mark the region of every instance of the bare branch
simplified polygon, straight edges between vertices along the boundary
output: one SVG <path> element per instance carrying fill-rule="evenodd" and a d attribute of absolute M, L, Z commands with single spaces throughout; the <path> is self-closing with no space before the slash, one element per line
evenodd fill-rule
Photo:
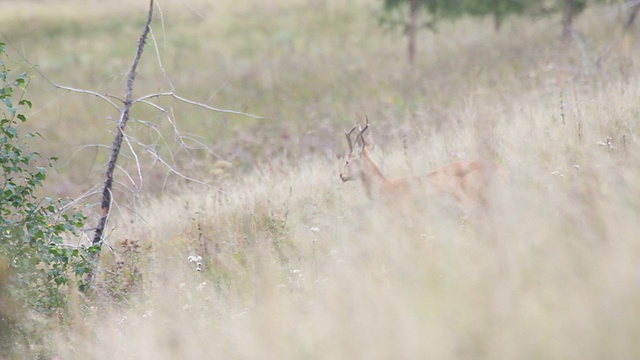
<path fill-rule="evenodd" d="M 70 208 L 75 206 L 82 201 L 100 193 L 101 192 L 97 190 L 99 186 L 97 185 L 91 189 L 78 197 L 78 198 L 74 199 L 67 204 L 66 204 L 59 209 L 58 208 L 58 212 L 63 212 Z"/>
<path fill-rule="evenodd" d="M 204 17 L 201 13 L 196 10 L 187 2 L 183 0 L 181 1 L 192 11 L 198 16 L 202 19 L 204 19 Z"/>
<path fill-rule="evenodd" d="M 80 89 L 62 85 L 56 83 L 51 80 L 44 75 L 37 67 L 33 67 L 46 81 L 56 88 L 72 92 L 79 93 L 87 94 L 95 96 L 103 100 L 113 106 L 117 111 L 121 111 L 120 107 L 107 97 L 109 95 L 103 95 L 94 91 L 84 89 Z"/>
<path fill-rule="evenodd" d="M 171 97 L 182 102 L 192 105 L 200 107 L 213 111 L 221 113 L 233 114 L 238 115 L 250 117 L 256 119 L 266 119 L 263 117 L 239 111 L 229 110 L 212 107 L 208 105 L 187 99 L 178 95 L 173 92 L 164 92 L 162 93 L 149 94 L 132 101 L 132 103 L 140 102 L 144 100 L 152 98 L 167 97 Z"/>
<path fill-rule="evenodd" d="M 100 144 L 88 144 L 77 147 L 71 154 L 70 153 L 69 160 L 66 162 L 59 165 L 63 166 L 67 166 L 71 164 L 72 159 L 76 157 L 82 150 L 89 149 L 96 149 L 96 155 L 97 153 L 97 149 L 102 148 L 104 148 L 109 149 L 110 147 L 106 145 Z M 94 157 L 94 163 L 95 161 L 95 155 Z M 93 162 L 92 164 L 91 168 L 92 166 L 93 168 Z"/>
<path fill-rule="evenodd" d="M 117 165 L 116 168 L 121 171 L 124 175 L 130 182 L 133 187 L 133 189 L 124 183 L 123 182 L 114 180 L 114 183 L 117 183 L 125 187 L 129 192 L 133 194 L 134 198 L 138 197 L 137 196 L 138 190 L 139 188 L 135 181 L 129 172 L 121 166 Z"/>
<path fill-rule="evenodd" d="M 136 143 L 140 146 L 146 151 L 157 161 L 167 168 L 170 172 L 181 178 L 190 182 L 193 182 L 213 189 L 225 195 L 230 195 L 221 189 L 211 186 L 211 185 L 196 179 L 190 177 L 183 174 L 166 161 L 162 156 L 158 154 L 156 150 L 151 146 L 142 143 L 133 137 L 127 136 L 128 140 Z"/>
<path fill-rule="evenodd" d="M 187 176 L 181 173 L 175 169 L 169 164 L 160 156 L 154 151 L 150 148 L 145 149 L 152 155 L 160 162 L 168 168 L 171 172 L 184 179 L 188 181 L 192 182 L 212 188 L 217 191 L 225 195 L 229 195 L 229 193 L 217 188 L 213 187 L 208 184 L 193 178 Z"/>
<path fill-rule="evenodd" d="M 150 106 L 155 108 L 160 111 L 164 113 L 166 112 L 166 109 L 156 104 L 149 101 L 143 100 L 139 100 L 141 101 L 136 100 L 136 102 L 139 102 Z"/>
<path fill-rule="evenodd" d="M 16 51 L 23 60 L 27 64 L 49 83 L 56 88 L 72 92 L 81 93 L 95 96 L 103 100 L 113 106 L 117 111 L 121 111 L 120 107 L 116 105 L 113 101 L 109 99 L 109 95 L 104 95 L 94 91 L 83 89 L 74 88 L 69 86 L 61 85 L 53 81 L 46 76 L 38 67 L 34 65 L 20 52 Z"/>
<path fill-rule="evenodd" d="M 150 31 L 150 36 L 154 45 L 154 47 L 156 54 L 158 65 L 163 75 L 164 79 L 164 80 L 169 86 L 172 91 L 175 91 L 173 84 L 164 68 L 155 36 L 152 29 Z M 164 22 L 163 25 L 164 27 Z"/>
<path fill-rule="evenodd" d="M 204 150 L 208 153 L 219 159 L 220 158 L 222 158 L 217 154 L 205 144 L 201 141 L 194 137 L 190 135 L 188 135 L 180 134 L 180 141 L 184 146 L 186 149 L 191 150 Z M 184 141 L 184 139 L 188 140 L 198 145 L 197 147 L 187 145 Z"/>
<path fill-rule="evenodd" d="M 131 182 L 135 185 L 138 192 L 141 191 L 143 184 L 143 179 L 141 167 L 138 156 L 135 150 L 132 146 L 128 138 L 129 137 L 125 137 L 125 140 L 130 150 L 133 155 L 136 165 L 137 172 L 138 174 L 139 186 L 136 186 L 135 182 L 132 177 L 129 177 Z M 128 175 L 127 171 L 125 173 Z"/>
<path fill-rule="evenodd" d="M 171 116 L 167 114 L 167 120 L 173 128 L 176 139 L 180 144 L 184 148 L 190 150 L 199 149 L 203 149 L 217 158 L 220 157 L 210 149 L 205 144 L 191 136 L 186 136 L 181 133 L 178 129 L 176 123 L 173 121 Z M 187 145 L 183 139 L 187 139 L 192 141 L 199 145 L 199 148 Z M 173 116 L 173 110 L 171 110 L 172 114 Z"/>
<path fill-rule="evenodd" d="M 111 98 L 112 98 L 119 101 L 119 102 L 124 103 L 124 100 L 117 96 L 107 93 L 105 93 L 104 96 Z"/>

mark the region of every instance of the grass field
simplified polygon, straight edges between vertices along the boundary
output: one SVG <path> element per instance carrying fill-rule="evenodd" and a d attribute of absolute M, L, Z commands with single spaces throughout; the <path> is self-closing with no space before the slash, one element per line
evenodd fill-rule
<path fill-rule="evenodd" d="M 630 359 L 640 357 L 640 200 L 639 111 L 638 28 L 623 36 L 616 7 L 592 7 L 575 21 L 580 40 L 562 44 L 558 17 L 507 20 L 501 33 L 494 33 L 490 19 L 464 19 L 440 25 L 437 33 L 421 33 L 416 66 L 406 64 L 403 36 L 380 28 L 376 20 L 378 0 L 160 1 L 152 27 L 156 42 L 146 48 L 135 85 L 136 96 L 175 89 L 179 95 L 220 108 L 243 111 L 265 119 L 217 113 L 166 99 L 156 101 L 168 110 L 185 143 L 177 143 L 174 128 L 164 115 L 144 105 L 135 108 L 129 134 L 140 142 L 125 146 L 117 186 L 118 205 L 108 228 L 108 247 L 102 252 L 99 284 L 87 299 L 72 292 L 71 315 L 63 320 L 34 317 L 33 343 L 22 347 L 19 358 L 108 359 Z M 29 69 L 18 54 L 22 54 L 54 83 L 120 96 L 146 13 L 146 2 L 52 0 L 5 2 L 0 17 L 3 40 L 11 46 L 11 67 Z M 340 183 L 335 155 L 347 147 L 342 131 L 367 114 L 377 146 L 372 156 L 388 176 L 422 174 L 459 159 L 489 158 L 510 172 L 510 182 L 493 192 L 491 208 L 464 220 L 434 205 L 403 219 L 368 201 L 360 183 Z M 100 184 L 110 145 L 118 113 L 95 97 L 58 90 L 32 69 L 33 78 L 26 96 L 34 103 L 27 125 L 45 138 L 34 147 L 60 158 L 46 191 L 57 196 L 77 197 Z M 151 154 L 160 154 L 179 172 L 212 185 L 210 189 L 169 173 Z M 100 200 L 88 197 L 88 212 Z M 136 158 L 143 176 L 125 176 L 136 173 Z"/>

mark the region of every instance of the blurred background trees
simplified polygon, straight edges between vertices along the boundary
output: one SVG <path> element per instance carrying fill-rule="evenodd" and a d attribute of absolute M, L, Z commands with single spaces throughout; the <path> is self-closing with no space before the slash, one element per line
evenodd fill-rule
<path fill-rule="evenodd" d="M 390 27 L 400 29 L 407 37 L 407 57 L 410 64 L 415 61 L 416 51 L 417 33 L 419 29 L 424 28 L 435 31 L 437 22 L 446 19 L 454 19 L 466 16 L 483 17 L 492 16 L 495 31 L 500 31 L 506 18 L 513 15 L 532 16 L 548 16 L 559 13 L 561 14 L 561 36 L 563 40 L 571 39 L 573 32 L 573 21 L 590 3 L 602 3 L 621 4 L 623 10 L 628 12 L 624 22 L 624 29 L 631 28 L 640 6 L 640 1 L 635 0 L 624 2 L 617 0 L 383 0 L 383 14 L 380 18 L 381 23 Z"/>

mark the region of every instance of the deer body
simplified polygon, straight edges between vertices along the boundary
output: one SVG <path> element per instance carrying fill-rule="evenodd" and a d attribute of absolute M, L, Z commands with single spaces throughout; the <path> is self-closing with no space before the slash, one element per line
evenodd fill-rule
<path fill-rule="evenodd" d="M 368 128 L 368 119 L 367 124 L 356 137 L 355 149 L 350 137 L 355 128 L 346 133 L 351 152 L 347 155 L 345 163 L 340 173 L 340 177 L 343 182 L 361 179 L 367 195 L 370 199 L 392 205 L 413 205 L 422 199 L 428 200 L 433 197 L 453 199 L 457 204 L 466 209 L 482 206 L 486 205 L 486 192 L 490 182 L 490 175 L 498 168 L 494 165 L 480 161 L 462 161 L 450 164 L 440 169 L 422 176 L 414 176 L 398 178 L 386 178 L 369 155 L 363 135 Z"/>

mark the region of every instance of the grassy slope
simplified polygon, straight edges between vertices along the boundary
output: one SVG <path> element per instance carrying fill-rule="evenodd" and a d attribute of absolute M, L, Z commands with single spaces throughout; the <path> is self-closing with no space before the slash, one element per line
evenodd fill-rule
<path fill-rule="evenodd" d="M 614 16 L 601 8 L 580 18 L 577 25 L 585 34 L 584 47 L 559 45 L 557 19 L 508 23 L 500 35 L 491 32 L 490 22 L 466 20 L 443 26 L 438 35 L 422 34 L 419 65 L 411 73 L 403 63 L 403 42 L 377 28 L 371 16 L 374 2 L 222 2 L 213 6 L 191 1 L 205 16 L 204 20 L 185 9 L 181 2 L 164 4 L 163 61 L 179 92 L 203 100 L 216 93 L 212 103 L 219 107 L 240 108 L 271 118 L 267 122 L 230 118 L 178 106 L 175 111 L 182 127 L 202 136 L 236 164 L 252 163 L 251 172 L 233 172 L 216 183 L 231 195 L 182 186 L 179 195 L 166 194 L 147 200 L 136 216 L 119 212 L 110 241 L 116 250 L 103 253 L 103 284 L 90 303 L 80 301 L 70 329 L 57 331 L 51 346 L 62 359 L 175 358 L 275 359 L 504 358 L 634 358 L 639 354 L 637 309 L 640 304 L 638 223 L 640 170 L 636 137 L 640 89 L 633 59 L 639 55 L 628 39 L 615 42 Z M 387 174 L 422 173 L 460 157 L 489 156 L 510 170 L 512 183 L 496 192 L 494 209 L 487 215 L 464 222 L 430 207 L 412 219 L 399 220 L 368 203 L 358 183 L 338 184 L 336 163 L 326 155 L 344 146 L 339 130 L 352 122 L 355 114 L 366 114 L 372 119 L 378 146 L 374 154 Z M 24 13 L 39 19 L 32 33 L 21 33 L 17 18 L 5 34 L 58 82 L 116 93 L 122 86 L 121 74 L 130 59 L 131 47 L 143 15 L 143 8 L 89 6 L 59 2 L 47 11 L 38 11 L 42 4 L 33 2 Z M 82 133 L 72 124 L 93 124 L 110 115 L 94 100 L 52 91 L 37 78 L 29 95 L 36 105 L 33 124 L 48 140 L 48 152 L 99 141 L 108 142 L 108 129 L 97 127 Z M 154 92 L 162 83 L 150 55 L 141 72 L 139 88 Z M 72 181 L 85 175 L 82 167 L 75 165 L 60 171 Z M 143 249 L 139 254 L 117 244 L 132 239 Z M 205 157 L 192 169 L 194 175 L 208 175 Z M 186 260 L 188 255 L 202 255 L 202 272 Z M 235 157 L 238 145 L 254 156 L 250 161 Z M 611 135 L 615 148 L 609 151 L 596 143 Z M 49 39 L 41 32 L 59 28 Z M 91 163 L 80 155 L 68 160 Z"/>

